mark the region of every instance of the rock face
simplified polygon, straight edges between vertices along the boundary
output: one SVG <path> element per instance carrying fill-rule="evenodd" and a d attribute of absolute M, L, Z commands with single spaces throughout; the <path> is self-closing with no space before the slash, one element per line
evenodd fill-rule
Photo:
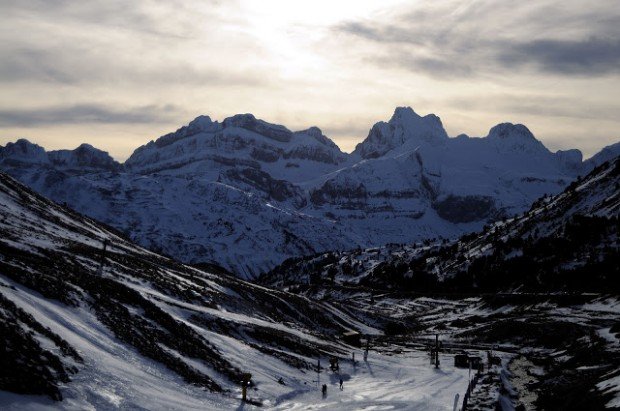
<path fill-rule="evenodd" d="M 448 137 L 437 115 L 420 116 L 407 107 L 396 109 L 390 121 L 375 123 L 366 139 L 350 154 L 344 153 L 316 127 L 294 132 L 281 125 L 270 124 L 249 114 L 239 114 L 219 122 L 202 115 L 180 129 L 138 148 L 123 165 L 116 162 L 105 153 L 85 144 L 74 150 L 49 151 L 22 139 L 0 148 L 0 168 L 46 196 L 126 232 L 134 241 L 189 262 L 216 262 L 243 277 L 250 278 L 289 258 L 324 251 L 402 243 L 438 237 L 453 237 L 482 227 L 486 222 L 524 211 L 540 196 L 557 192 L 618 150 L 617 145 L 583 163 L 578 149 L 552 153 L 524 126 L 505 123 L 493 127 L 486 138 Z"/>

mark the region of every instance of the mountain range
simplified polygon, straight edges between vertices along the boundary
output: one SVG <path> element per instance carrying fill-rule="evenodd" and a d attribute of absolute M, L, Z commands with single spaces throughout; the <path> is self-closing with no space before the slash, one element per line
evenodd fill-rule
<path fill-rule="evenodd" d="M 248 114 L 235 115 L 219 122 L 202 115 L 185 126 L 137 149 L 122 165 L 105 153 L 85 143 L 74 150 L 48 151 L 23 139 L 0 148 L 0 169 L 47 197 L 116 228 L 141 245 L 188 263 L 216 263 L 244 278 L 252 278 L 273 268 L 286 259 L 326 251 L 407 243 L 434 238 L 453 238 L 479 229 L 489 222 L 511 217 L 528 209 L 532 202 L 543 195 L 559 193 L 573 181 L 620 152 L 620 143 L 610 146 L 584 162 L 578 150 L 550 152 L 524 125 L 505 123 L 492 127 L 486 137 L 449 137 L 437 115 L 420 116 L 409 107 L 399 107 L 389 121 L 376 123 L 352 153 L 345 153 L 316 127 L 294 132 L 281 125 L 271 124 Z"/>

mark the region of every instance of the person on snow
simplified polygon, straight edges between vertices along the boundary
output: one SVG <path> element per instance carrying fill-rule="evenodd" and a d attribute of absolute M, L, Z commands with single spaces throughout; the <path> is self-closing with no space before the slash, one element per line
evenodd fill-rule
<path fill-rule="evenodd" d="M 339 381 L 340 385 L 340 390 L 343 390 L 343 380 L 341 377 Z"/>

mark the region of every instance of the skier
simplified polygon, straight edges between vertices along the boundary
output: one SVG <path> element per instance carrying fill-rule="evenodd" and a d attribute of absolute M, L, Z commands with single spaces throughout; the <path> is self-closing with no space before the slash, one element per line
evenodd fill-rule
<path fill-rule="evenodd" d="M 339 381 L 340 385 L 340 389 L 342 392 L 343 388 L 343 380 L 341 377 Z"/>
<path fill-rule="evenodd" d="M 324 399 L 326 396 L 327 390 L 327 386 L 328 385 L 324 384 L 322 386 L 322 395 Z"/>

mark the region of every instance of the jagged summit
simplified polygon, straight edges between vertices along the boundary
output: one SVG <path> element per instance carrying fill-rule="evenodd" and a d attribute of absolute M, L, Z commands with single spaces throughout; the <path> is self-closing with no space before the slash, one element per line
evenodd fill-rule
<path fill-rule="evenodd" d="M 48 157 L 54 166 L 61 168 L 94 169 L 101 169 L 113 171 L 121 169 L 123 167 L 111 157 L 109 153 L 96 148 L 89 144 L 84 143 L 73 150 L 60 150 L 48 152 Z"/>
<path fill-rule="evenodd" d="M 501 123 L 491 128 L 488 135 L 488 138 L 495 139 L 522 138 L 528 140 L 535 140 L 535 137 L 527 127 L 521 124 L 515 124 L 507 122 L 505 123 Z"/>
<path fill-rule="evenodd" d="M 280 169 L 279 174 L 284 174 L 287 180 L 311 179 L 331 170 L 334 166 L 343 163 L 347 156 L 327 137 L 316 127 L 294 132 L 282 125 L 274 124 L 257 118 L 251 114 L 238 114 L 227 118 L 220 123 L 207 116 L 199 116 L 187 125 L 137 149 L 125 163 L 130 169 L 141 172 L 184 172 L 188 170 L 210 170 L 214 178 L 220 181 L 223 170 L 232 167 L 250 167 L 254 169 Z M 300 161 L 315 163 L 315 167 L 305 167 L 305 171 L 301 170 Z"/>
<path fill-rule="evenodd" d="M 315 126 L 314 126 L 304 130 L 293 132 L 294 136 L 298 136 L 303 138 L 303 136 L 308 136 L 312 138 L 318 142 L 329 147 L 336 149 L 340 151 L 340 149 L 331 139 L 324 135 L 321 129 Z"/>
<path fill-rule="evenodd" d="M 428 125 L 433 125 L 440 128 L 444 128 L 439 117 L 432 113 L 424 116 L 421 116 L 414 111 L 411 107 L 407 106 L 405 107 L 397 107 L 394 112 L 394 113 L 389 122 L 392 124 L 403 123 L 407 123 L 411 124 L 416 122 L 423 121 Z"/>
<path fill-rule="evenodd" d="M 43 165 L 49 167 L 64 168 L 87 169 L 119 170 L 122 166 L 117 162 L 106 152 L 98 149 L 89 144 L 85 143 L 73 150 L 58 150 L 46 152 L 44 148 L 27 140 L 22 138 L 13 143 L 9 143 L 4 147 L 0 147 L 0 165 L 13 166 Z"/>
<path fill-rule="evenodd" d="M 281 142 L 289 142 L 292 136 L 292 132 L 282 125 L 278 125 L 266 122 L 266 121 L 258 119 L 252 114 L 237 114 L 224 120 L 223 123 L 224 128 L 229 127 L 237 127 L 242 128 Z"/>
<path fill-rule="evenodd" d="M 491 128 L 487 137 L 488 141 L 497 147 L 499 151 L 514 151 L 531 154 L 536 153 L 542 153 L 547 154 L 551 152 L 538 140 L 534 136 L 528 128 L 522 124 L 502 123 Z"/>
<path fill-rule="evenodd" d="M 9 142 L 5 147 L 0 146 L 0 163 L 9 163 L 13 164 L 22 163 L 32 163 L 43 164 L 50 163 L 44 148 L 36 144 L 32 143 L 28 140 L 24 138 L 20 138 L 14 143 Z"/>
<path fill-rule="evenodd" d="M 397 148 L 405 145 L 410 149 L 422 144 L 439 145 L 447 140 L 448 136 L 438 116 L 431 114 L 422 117 L 415 112 L 411 107 L 397 107 L 393 115 L 388 123 L 382 122 L 376 123 L 372 128 L 367 138 L 361 143 L 356 146 L 355 153 L 366 159 L 379 157 Z"/>

